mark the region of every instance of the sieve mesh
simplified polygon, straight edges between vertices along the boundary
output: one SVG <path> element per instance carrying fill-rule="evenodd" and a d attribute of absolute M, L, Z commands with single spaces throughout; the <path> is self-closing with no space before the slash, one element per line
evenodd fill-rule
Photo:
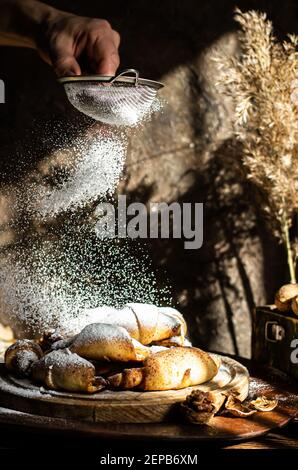
<path fill-rule="evenodd" d="M 66 92 L 69 100 L 74 107 L 80 111 L 96 120 L 109 124 L 116 125 L 134 125 L 146 115 L 152 104 L 158 90 L 145 86 L 131 86 L 109 85 L 94 83 L 74 82 L 65 85 Z"/>
<path fill-rule="evenodd" d="M 93 79 L 90 77 L 83 77 L 66 79 L 62 79 L 69 100 L 74 107 L 80 111 L 96 120 L 113 125 L 134 125 L 141 121 L 146 115 L 149 112 L 158 90 L 162 85 L 157 82 L 141 79 L 138 78 L 138 72 L 132 69 L 123 72 L 116 77 L 97 77 Z M 123 77 L 124 74 L 133 72 L 135 77 Z"/>

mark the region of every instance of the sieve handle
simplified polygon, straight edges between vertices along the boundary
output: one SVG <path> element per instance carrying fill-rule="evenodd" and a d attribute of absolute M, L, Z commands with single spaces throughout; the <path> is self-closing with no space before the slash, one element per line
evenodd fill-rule
<path fill-rule="evenodd" d="M 129 74 L 131 74 L 135 75 L 135 86 L 137 86 L 138 85 L 139 73 L 136 69 L 126 69 L 124 70 L 114 77 L 112 79 L 110 82 L 111 84 L 120 77 Z"/>

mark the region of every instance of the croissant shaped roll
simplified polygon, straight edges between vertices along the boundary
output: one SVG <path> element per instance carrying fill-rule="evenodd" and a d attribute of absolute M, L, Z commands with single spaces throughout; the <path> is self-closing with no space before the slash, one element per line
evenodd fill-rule
<path fill-rule="evenodd" d="M 24 339 L 17 341 L 8 348 L 5 353 L 5 364 L 7 369 L 13 372 L 18 376 L 25 377 L 29 375 L 33 363 L 41 358 L 43 354 L 42 350 L 38 344 L 31 340 Z"/>
<path fill-rule="evenodd" d="M 125 328 L 132 338 L 145 345 L 173 337 L 180 337 L 180 344 L 182 344 L 187 330 L 186 324 L 182 315 L 175 309 L 167 307 L 158 307 L 150 304 L 130 303 L 120 309 L 109 307 L 100 307 L 86 311 L 86 316 L 83 321 L 86 325 L 90 323 L 103 323 L 116 325 Z"/>
<path fill-rule="evenodd" d="M 112 361 L 143 361 L 150 353 L 150 349 L 130 337 L 129 333 L 124 328 L 114 325 L 101 323 L 89 324 L 77 335 L 67 343 L 67 347 L 73 352 L 87 359 L 100 360 L 106 359 Z"/>
<path fill-rule="evenodd" d="M 138 388 L 145 391 L 180 389 L 201 384 L 211 379 L 217 374 L 219 366 L 207 353 L 197 348 L 189 347 L 177 347 L 158 352 L 148 357 L 144 362 L 144 366 L 139 368 L 126 369 L 119 373 L 108 377 L 109 382 L 112 387 L 126 389 Z"/>
<path fill-rule="evenodd" d="M 49 353 L 33 364 L 31 374 L 33 380 L 44 385 L 50 389 L 60 389 L 75 392 L 84 392 L 93 393 L 102 389 L 106 386 L 106 381 L 101 377 L 95 377 L 95 367 L 88 361 L 73 353 L 68 350 L 57 350 Z"/>

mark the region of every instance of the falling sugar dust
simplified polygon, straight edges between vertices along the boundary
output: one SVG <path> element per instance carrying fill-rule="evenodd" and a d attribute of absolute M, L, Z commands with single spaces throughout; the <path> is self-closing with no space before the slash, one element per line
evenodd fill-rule
<path fill-rule="evenodd" d="M 128 302 L 145 302 L 159 304 L 171 303 L 169 288 L 158 281 L 143 243 L 129 240 L 100 240 L 96 234 L 92 212 L 99 201 L 111 199 L 121 175 L 124 165 L 128 140 L 127 133 L 122 129 L 93 124 L 72 139 L 65 132 L 65 142 L 54 143 L 50 156 L 39 165 L 37 170 L 27 173 L 20 184 L 15 184 L 8 188 L 13 202 L 11 229 L 18 231 L 17 242 L 3 249 L 0 255 L 0 320 L 13 325 L 18 336 L 36 334 L 50 327 L 72 328 L 84 314 L 84 310 L 103 305 L 121 306 Z"/>
<path fill-rule="evenodd" d="M 36 188 L 35 192 L 36 196 L 32 210 L 43 218 L 50 216 L 52 217 L 62 212 L 79 207 L 83 207 L 88 203 L 92 202 L 100 197 L 112 194 L 120 178 L 124 163 L 126 147 L 126 140 L 125 135 L 103 135 L 100 133 L 88 139 L 78 138 L 76 144 L 76 159 L 67 180 L 55 188 L 43 187 Z"/>
<path fill-rule="evenodd" d="M 20 183 L 9 188 L 10 194 L 13 194 L 15 217 L 26 212 L 28 217 L 46 221 L 66 212 L 84 208 L 89 204 L 113 194 L 121 176 L 125 160 L 127 144 L 127 136 L 125 132 L 118 129 L 112 131 L 96 124 L 91 126 L 86 130 L 73 137 L 70 144 L 71 134 L 65 138 L 65 142 L 55 143 L 50 155 L 46 160 L 41 162 L 36 172 L 27 173 Z"/>
<path fill-rule="evenodd" d="M 19 246 L 1 258 L 1 293 L 2 310 L 9 313 L 10 318 L 5 319 L 11 321 L 19 334 L 41 333 L 45 328 L 62 326 L 65 330 L 72 329 L 87 308 L 92 308 L 102 305 L 121 306 L 130 301 L 156 303 L 169 301 L 168 289 L 158 286 L 155 277 L 150 270 L 150 260 L 139 244 L 132 245 L 126 239 L 120 243 L 113 241 L 100 241 L 86 226 L 67 231 L 58 237 L 31 240 L 29 245 Z"/>

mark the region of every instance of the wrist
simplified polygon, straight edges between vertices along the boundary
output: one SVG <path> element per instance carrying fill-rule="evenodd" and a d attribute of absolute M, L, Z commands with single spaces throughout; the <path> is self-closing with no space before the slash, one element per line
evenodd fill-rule
<path fill-rule="evenodd" d="M 40 39 L 50 23 L 63 16 L 64 13 L 50 6 L 35 0 L 9 0 L 12 10 L 11 19 L 11 23 L 8 27 L 8 31 L 22 38 L 27 45 L 36 49 L 39 47 Z"/>

